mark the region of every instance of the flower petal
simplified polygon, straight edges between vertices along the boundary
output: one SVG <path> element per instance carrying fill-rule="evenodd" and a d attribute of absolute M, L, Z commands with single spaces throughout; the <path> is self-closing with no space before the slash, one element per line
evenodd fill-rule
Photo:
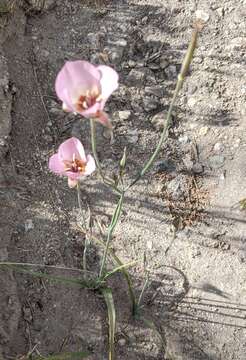
<path fill-rule="evenodd" d="M 73 179 L 69 178 L 68 179 L 68 185 L 70 188 L 74 188 L 78 183 L 78 180 Z"/>
<path fill-rule="evenodd" d="M 95 120 L 99 122 L 103 125 L 110 129 L 112 129 L 112 125 L 110 120 L 106 112 L 102 111 L 100 111 L 97 113 L 97 117 L 96 115 Z"/>
<path fill-rule="evenodd" d="M 55 173 L 60 175 L 64 175 L 65 171 L 65 167 L 58 154 L 55 154 L 51 156 L 49 160 L 49 164 L 48 165 L 50 170 Z"/>
<path fill-rule="evenodd" d="M 95 116 L 98 112 L 102 110 L 102 106 L 101 102 L 96 102 L 94 105 L 87 109 L 83 111 L 79 112 L 80 114 L 86 118 L 91 118 L 95 117 Z"/>
<path fill-rule="evenodd" d="M 105 65 L 101 65 L 96 68 L 100 71 L 101 75 L 100 83 L 101 87 L 101 94 L 103 99 L 107 100 L 110 95 L 118 88 L 118 81 L 119 77 L 116 71 L 110 67 Z"/>
<path fill-rule="evenodd" d="M 59 157 L 63 160 L 68 161 L 73 161 L 74 157 L 79 160 L 86 161 L 86 158 L 84 148 L 82 144 L 77 138 L 73 137 L 65 141 L 59 146 L 58 153 Z"/>
<path fill-rule="evenodd" d="M 91 174 L 95 171 L 96 167 L 95 161 L 93 157 L 89 154 L 88 156 L 87 154 L 87 162 L 85 170 L 86 171 L 82 174 L 85 176 L 87 176 Z"/>
<path fill-rule="evenodd" d="M 85 95 L 88 90 L 98 89 L 100 92 L 100 82 L 101 74 L 95 66 L 86 61 L 67 61 L 57 76 L 55 84 L 55 89 L 58 97 L 65 103 L 67 108 L 76 111 L 75 106 L 76 102 L 81 95 Z"/>

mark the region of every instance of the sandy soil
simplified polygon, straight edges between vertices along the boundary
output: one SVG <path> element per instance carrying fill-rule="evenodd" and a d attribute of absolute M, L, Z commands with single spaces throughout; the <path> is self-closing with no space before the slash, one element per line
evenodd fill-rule
<path fill-rule="evenodd" d="M 1 14 L 0 53 L 0 186 L 1 208 L 0 260 L 52 265 L 81 267 L 84 238 L 75 226 L 78 213 L 76 192 L 69 189 L 65 181 L 50 174 L 47 167 L 48 158 L 62 141 L 72 135 L 82 139 L 86 149 L 90 150 L 89 125 L 74 115 L 63 113 L 54 91 L 54 78 L 67 59 L 84 59 L 113 66 L 120 73 L 120 87 L 108 104 L 108 111 L 113 117 L 115 140 L 111 145 L 104 129 L 98 125 L 98 149 L 105 171 L 113 172 L 126 145 L 128 150 L 128 179 L 133 178 L 142 161 L 150 155 L 160 135 L 161 119 L 165 116 L 185 50 L 189 41 L 196 12 L 200 10 L 207 23 L 201 35 L 190 73 L 176 106 L 168 142 L 164 145 L 155 168 L 127 194 L 125 208 L 115 235 L 113 247 L 123 261 L 139 260 L 138 264 L 131 272 L 138 293 L 144 281 L 143 259 L 146 255 L 151 282 L 144 298 L 146 316 L 155 319 L 164 336 L 169 356 L 165 356 L 156 334 L 142 323 L 132 321 L 126 284 L 119 274 L 112 282 L 117 310 L 116 359 L 244 360 L 246 351 L 246 257 L 245 214 L 237 202 L 246 197 L 245 178 L 246 143 L 245 138 L 246 118 L 245 52 L 246 48 L 245 1 L 234 0 L 210 1 L 123 0 L 109 1 L 49 1 L 41 11 L 37 1 L 26 1 L 24 6 L 17 6 L 11 14 Z M 96 293 L 52 283 L 2 268 L 0 272 L 0 360 L 17 359 L 35 349 L 33 354 L 45 356 L 68 351 L 92 351 L 91 359 L 107 359 L 107 317 L 103 298 Z M 82 186 L 82 202 L 89 205 L 93 216 L 103 227 L 109 223 L 117 198 L 95 175 Z M 89 270 L 97 271 L 101 249 L 92 243 L 88 258 Z M 58 275 L 75 276 L 66 272 Z"/>

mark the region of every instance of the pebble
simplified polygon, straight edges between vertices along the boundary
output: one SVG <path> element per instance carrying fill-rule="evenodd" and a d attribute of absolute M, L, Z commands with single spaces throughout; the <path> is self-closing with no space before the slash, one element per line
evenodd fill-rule
<path fill-rule="evenodd" d="M 121 62 L 123 56 L 124 50 L 124 48 L 120 47 L 116 48 L 113 48 L 109 53 L 109 57 L 112 62 L 113 63 L 117 64 L 117 63 Z"/>
<path fill-rule="evenodd" d="M 127 120 L 129 119 L 131 115 L 131 111 L 129 110 L 122 110 L 124 111 L 119 111 L 118 113 L 119 119 L 125 121 L 123 120 Z"/>
<path fill-rule="evenodd" d="M 178 139 L 178 140 L 181 144 L 185 144 L 184 145 L 189 143 L 190 141 L 189 137 L 186 135 L 182 136 L 181 135 Z"/>
<path fill-rule="evenodd" d="M 165 73 L 168 79 L 172 79 L 176 77 L 177 77 L 177 69 L 175 65 L 170 65 L 165 69 Z"/>
<path fill-rule="evenodd" d="M 196 20 L 197 19 L 202 20 L 204 23 L 208 22 L 208 21 L 210 17 L 210 15 L 206 12 L 203 10 L 197 10 L 195 13 Z"/>
<path fill-rule="evenodd" d="M 172 172 L 176 170 L 176 167 L 173 161 L 169 159 L 163 159 L 165 160 L 160 160 L 156 162 L 155 166 L 156 172 L 164 172 L 162 171 Z"/>
<path fill-rule="evenodd" d="M 146 71 L 142 69 L 132 69 L 129 73 L 127 77 L 127 82 L 133 85 L 141 85 L 145 79 L 146 75 Z"/>
<path fill-rule="evenodd" d="M 199 174 L 203 173 L 204 169 L 203 165 L 199 163 L 195 163 L 192 167 L 192 169 L 193 173 L 198 174 Z"/>
<path fill-rule="evenodd" d="M 169 64 L 168 60 L 164 57 L 161 57 L 160 60 L 160 68 L 162 69 L 166 69 L 167 68 Z"/>
<path fill-rule="evenodd" d="M 98 49 L 100 45 L 100 37 L 98 33 L 88 33 L 87 35 L 87 39 L 90 44 L 94 49 Z"/>
<path fill-rule="evenodd" d="M 159 106 L 159 102 L 155 99 L 151 97 L 145 97 L 143 100 L 143 106 L 145 111 L 148 112 L 155 110 Z"/>
<path fill-rule="evenodd" d="M 32 219 L 26 219 L 25 223 L 24 224 L 25 232 L 29 232 L 28 231 L 33 229 L 34 227 L 34 225 Z"/>
<path fill-rule="evenodd" d="M 31 323 L 33 318 L 32 315 L 30 308 L 23 308 L 23 316 L 24 320 L 28 322 L 29 323 Z"/>
<path fill-rule="evenodd" d="M 128 142 L 132 144 L 135 144 L 138 140 L 139 135 L 138 133 L 138 129 L 134 129 L 132 130 L 128 130 L 128 132 L 126 136 Z"/>
<path fill-rule="evenodd" d="M 205 136 L 208 132 L 209 131 L 209 127 L 207 126 L 203 126 L 205 127 L 201 127 L 199 131 L 199 135 L 201 136 Z"/>
<path fill-rule="evenodd" d="M 31 10 L 40 11 L 46 10 L 50 10 L 55 7 L 56 3 L 56 0 L 47 0 L 43 1 L 37 0 L 28 0 L 29 5 L 31 6 Z"/>
<path fill-rule="evenodd" d="M 154 127 L 157 131 L 162 131 L 164 126 L 165 120 L 166 122 L 167 112 L 161 112 L 154 115 L 154 116 L 151 120 L 151 122 Z"/>
<path fill-rule="evenodd" d="M 131 68 L 135 67 L 136 66 L 136 62 L 132 60 L 129 60 L 128 62 L 128 66 Z"/>
<path fill-rule="evenodd" d="M 159 98 L 162 98 L 164 94 L 164 91 L 163 86 L 157 85 L 153 85 L 155 86 L 146 86 L 145 88 L 145 92 L 146 94 L 155 96 Z"/>
<path fill-rule="evenodd" d="M 184 175 L 180 174 L 170 181 L 167 186 L 167 190 L 169 194 L 170 196 L 171 194 L 172 199 L 175 200 L 181 199 L 184 195 L 186 191 L 187 184 L 186 182 L 186 178 Z"/>
<path fill-rule="evenodd" d="M 213 155 L 215 156 L 211 156 L 208 161 L 209 161 L 209 164 L 212 169 L 217 169 L 223 166 L 225 161 L 225 157 L 221 155 Z"/>
<path fill-rule="evenodd" d="M 213 148 L 214 151 L 218 153 L 224 150 L 224 147 L 222 143 L 219 142 L 215 144 Z"/>
<path fill-rule="evenodd" d="M 187 102 L 187 105 L 191 108 L 195 106 L 197 104 L 198 100 L 198 99 L 194 97 L 190 97 Z"/>
<path fill-rule="evenodd" d="M 223 17 L 225 12 L 223 7 L 220 7 L 216 9 L 216 11 L 220 17 Z"/>
<path fill-rule="evenodd" d="M 118 345 L 121 346 L 125 346 L 126 344 L 126 339 L 124 338 L 120 338 L 118 341 Z"/>

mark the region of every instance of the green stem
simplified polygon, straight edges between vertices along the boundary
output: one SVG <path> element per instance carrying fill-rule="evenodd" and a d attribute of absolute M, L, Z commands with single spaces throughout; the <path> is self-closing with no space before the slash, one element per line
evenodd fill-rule
<path fill-rule="evenodd" d="M 97 151 L 96 134 L 96 127 L 95 120 L 91 119 L 90 118 L 91 137 L 92 152 L 94 157 L 97 168 L 104 183 L 114 189 L 117 193 L 121 195 L 122 191 L 116 186 L 113 180 L 106 177 L 103 173 L 100 162 L 97 155 Z"/>
<path fill-rule="evenodd" d="M 120 197 L 119 201 L 112 217 L 111 222 L 109 226 L 107 235 L 107 239 L 104 252 L 100 270 L 99 277 L 100 278 L 102 278 L 105 266 L 105 264 L 107 256 L 109 249 L 110 242 L 112 238 L 113 233 L 119 219 L 121 213 L 124 196 L 124 193 L 122 193 Z"/>
<path fill-rule="evenodd" d="M 169 108 L 165 124 L 162 132 L 161 137 L 153 153 L 133 182 L 129 185 L 125 191 L 134 185 L 139 179 L 143 177 L 150 168 L 158 155 L 164 142 L 167 138 L 167 131 L 170 125 L 172 116 L 172 112 L 177 98 L 180 90 L 181 90 L 183 83 L 193 57 L 194 52 L 196 47 L 199 30 L 199 26 L 196 26 L 193 32 L 191 41 L 188 48 L 182 64 L 181 70 L 178 76 L 174 92 Z"/>
<path fill-rule="evenodd" d="M 80 187 L 80 183 L 78 183 L 77 186 L 77 196 L 80 213 L 81 216 L 83 221 L 83 226 L 86 230 L 86 220 L 84 216 L 83 210 L 82 209 L 81 200 Z M 87 235 L 85 235 L 85 241 L 83 255 L 82 266 L 83 264 L 83 270 L 87 271 L 87 262 L 86 257 L 88 248 L 90 244 L 90 242 L 88 240 Z"/>

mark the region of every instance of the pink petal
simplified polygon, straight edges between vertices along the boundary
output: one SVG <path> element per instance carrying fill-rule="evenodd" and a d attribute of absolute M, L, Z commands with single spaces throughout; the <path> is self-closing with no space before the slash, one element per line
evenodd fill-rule
<path fill-rule="evenodd" d="M 91 118 L 95 117 L 95 116 L 98 112 L 102 110 L 102 106 L 101 102 L 98 102 L 96 103 L 92 106 L 86 110 L 80 112 L 78 112 L 86 118 Z"/>
<path fill-rule="evenodd" d="M 82 144 L 77 138 L 73 137 L 65 141 L 59 146 L 58 153 L 59 157 L 63 160 L 72 161 L 74 157 L 79 160 L 86 161 L 86 158 L 84 149 Z"/>
<path fill-rule="evenodd" d="M 73 180 L 75 179 L 68 178 L 68 185 L 70 188 L 74 188 L 78 183 L 78 180 Z"/>
<path fill-rule="evenodd" d="M 119 77 L 116 71 L 110 67 L 109 66 L 101 65 L 96 68 L 100 71 L 102 77 L 101 77 L 100 81 L 101 89 L 101 94 L 106 103 L 106 101 L 111 94 L 118 88 L 118 81 Z"/>
<path fill-rule="evenodd" d="M 86 61 L 67 61 L 57 76 L 55 84 L 55 89 L 58 97 L 65 103 L 67 108 L 70 109 L 72 108 L 75 112 L 75 104 L 80 95 L 86 95 L 87 90 L 98 89 L 100 92 L 100 82 L 101 74 L 95 66 Z"/>
<path fill-rule="evenodd" d="M 96 167 L 95 161 L 93 157 L 89 154 L 88 156 L 87 154 L 87 162 L 84 174 L 82 174 L 86 176 L 91 174 L 95 171 Z"/>
<path fill-rule="evenodd" d="M 108 116 L 104 111 L 101 111 L 97 113 L 97 117 L 95 117 L 95 120 L 99 122 L 103 125 L 109 128 L 110 129 L 112 129 L 112 125 L 110 120 Z"/>
<path fill-rule="evenodd" d="M 65 169 L 65 167 L 58 154 L 55 154 L 51 156 L 49 160 L 49 164 L 48 165 L 50 170 L 55 173 L 60 175 L 64 175 Z"/>

